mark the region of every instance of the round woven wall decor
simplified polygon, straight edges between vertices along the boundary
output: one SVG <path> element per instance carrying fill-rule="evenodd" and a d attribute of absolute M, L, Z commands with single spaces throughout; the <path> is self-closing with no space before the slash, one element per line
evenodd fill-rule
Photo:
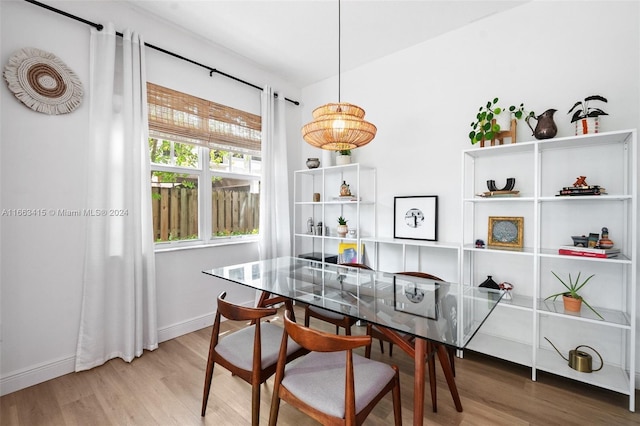
<path fill-rule="evenodd" d="M 73 71 L 67 67 L 65 63 L 53 54 L 36 48 L 28 47 L 20 50 L 13 55 L 5 67 L 3 74 L 9 88 L 20 101 L 30 108 L 39 112 L 53 115 L 69 113 L 76 109 L 82 102 L 83 94 L 82 84 Z"/>

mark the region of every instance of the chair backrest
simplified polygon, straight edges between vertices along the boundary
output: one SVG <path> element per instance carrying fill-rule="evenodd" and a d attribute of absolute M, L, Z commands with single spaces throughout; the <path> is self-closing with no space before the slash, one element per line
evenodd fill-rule
<path fill-rule="evenodd" d="M 403 271 L 405 272 L 400 272 L 396 273 L 399 275 L 403 275 L 416 277 L 420 278 L 431 279 L 436 281 L 440 281 L 444 282 L 446 281 L 434 275 L 428 273 L 422 272 Z"/>
<path fill-rule="evenodd" d="M 365 264 L 359 263 L 339 263 L 338 265 L 340 266 L 351 267 L 368 270 L 372 270 L 372 268 Z"/>
<path fill-rule="evenodd" d="M 222 292 L 218 297 L 217 302 L 217 315 L 221 315 L 226 318 L 234 321 L 255 320 L 269 316 L 277 313 L 277 309 L 273 308 L 259 307 L 248 307 L 240 306 L 224 300 L 226 296 L 226 292 Z"/>
<path fill-rule="evenodd" d="M 290 314 L 287 310 L 284 316 L 285 332 L 291 339 L 307 350 L 317 352 L 326 352 L 349 351 L 355 348 L 369 345 L 371 342 L 371 337 L 366 335 L 358 336 L 344 336 L 332 334 L 305 327 L 291 320 Z M 287 336 L 283 336 L 284 341 Z"/>

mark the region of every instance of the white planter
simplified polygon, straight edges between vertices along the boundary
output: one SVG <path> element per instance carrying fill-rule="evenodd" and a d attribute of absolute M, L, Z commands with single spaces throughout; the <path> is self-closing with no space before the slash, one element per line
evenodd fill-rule
<path fill-rule="evenodd" d="M 351 162 L 351 156 L 349 155 L 337 155 L 336 158 L 336 165 L 343 165 L 350 164 Z"/>
<path fill-rule="evenodd" d="M 337 228 L 337 233 L 339 237 L 345 237 L 348 232 L 348 226 L 346 225 L 338 225 Z"/>
<path fill-rule="evenodd" d="M 333 158 L 332 160 L 333 154 L 332 156 L 333 151 L 322 149 L 322 154 L 321 167 L 329 167 L 333 165 Z"/>
<path fill-rule="evenodd" d="M 578 135 L 588 134 L 599 133 L 599 117 L 586 117 L 588 118 L 581 119 L 575 122 L 576 127 L 575 130 L 575 134 Z"/>
<path fill-rule="evenodd" d="M 495 116 L 496 122 L 500 127 L 500 131 L 505 131 L 510 130 L 511 126 L 511 118 L 512 114 L 508 111 L 502 111 L 499 115 Z"/>

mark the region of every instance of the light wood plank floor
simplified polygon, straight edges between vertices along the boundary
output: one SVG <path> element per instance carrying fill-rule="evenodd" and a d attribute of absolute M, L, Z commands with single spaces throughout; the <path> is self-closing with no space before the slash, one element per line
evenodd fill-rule
<path fill-rule="evenodd" d="M 0 398 L 0 422 L 1 426 L 20 425 L 31 426 L 48 425 L 250 425 L 251 387 L 219 366 L 215 368 L 211 394 L 206 417 L 200 416 L 204 372 L 211 327 L 160 344 L 160 348 L 129 363 L 116 359 L 90 371 L 69 374 Z M 432 413 L 427 385 L 424 425 L 640 425 L 640 414 L 629 412 L 626 396 L 542 373 L 537 382 L 531 381 L 529 369 L 481 355 L 467 352 L 464 359 L 456 359 L 456 378 L 464 409 L 463 413 L 457 413 L 438 365 L 438 413 Z M 403 423 L 410 426 L 412 420 L 412 360 L 397 349 L 390 358 L 385 344 L 385 355 L 380 353 L 379 346 L 374 342 L 373 358 L 397 364 L 401 370 Z M 367 425 L 393 425 L 392 403 L 389 395 L 379 404 L 366 421 Z M 278 424 L 296 426 L 317 424 L 298 411 L 282 402 Z M 273 377 L 262 388 L 261 424 L 268 423 Z M 224 326 L 227 331 L 238 327 L 227 322 Z M 362 333 L 365 327 L 354 327 L 354 333 Z M 324 328 L 319 322 L 311 325 Z"/>

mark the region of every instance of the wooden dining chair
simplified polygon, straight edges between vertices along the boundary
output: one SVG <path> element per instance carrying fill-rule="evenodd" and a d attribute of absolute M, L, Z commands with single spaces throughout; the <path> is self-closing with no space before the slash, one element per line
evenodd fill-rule
<path fill-rule="evenodd" d="M 340 327 L 345 328 L 345 335 L 351 335 L 351 328 L 357 321 L 357 319 L 344 315 L 336 313 L 326 309 L 310 305 L 306 305 L 304 310 L 305 314 L 304 323 L 305 327 L 310 327 L 310 319 L 313 318 L 335 325 L 336 329 L 336 334 L 339 334 Z M 348 264 L 340 264 L 339 266 L 351 267 L 360 269 L 371 270 L 371 268 L 364 264 L 358 263 L 350 263 Z"/>
<path fill-rule="evenodd" d="M 435 356 L 437 356 L 441 364 L 455 404 L 457 411 L 462 412 L 462 406 L 453 377 L 455 377 L 455 348 L 434 342 L 427 342 L 427 352 L 429 355 L 426 360 L 428 368 L 433 412 L 437 412 L 437 406 Z M 378 339 L 381 343 L 385 341 L 389 343 L 389 351 L 391 357 L 394 343 L 389 337 L 381 331 L 382 326 L 374 325 L 368 322 L 367 327 L 367 334 L 373 338 Z M 397 273 L 397 275 L 411 276 L 424 279 L 430 279 L 436 281 L 445 281 L 434 275 L 423 272 L 418 272 L 406 271 Z M 415 340 L 414 336 L 397 333 L 399 337 L 412 347 Z M 442 307 L 445 311 L 451 309 L 451 298 L 445 298 L 447 303 Z M 371 344 L 365 348 L 365 357 L 370 358 L 371 354 Z M 411 356 L 413 356 L 413 350 L 404 350 Z M 403 345 L 403 350 L 408 347 Z"/>
<path fill-rule="evenodd" d="M 252 385 L 252 425 L 257 426 L 259 422 L 260 402 L 260 386 L 275 373 L 282 337 L 285 331 L 282 327 L 260 320 L 266 317 L 276 314 L 277 308 L 259 308 L 245 307 L 233 304 L 225 300 L 226 291 L 217 296 L 217 310 L 213 326 L 206 370 L 201 415 L 205 416 L 212 380 L 214 367 L 216 363 L 227 369 L 234 375 Z M 254 324 L 220 338 L 220 326 L 222 317 L 232 321 L 250 322 Z M 283 357 L 288 362 L 309 352 L 294 342 L 290 342 Z"/>
<path fill-rule="evenodd" d="M 284 317 L 285 333 L 282 340 L 274 384 L 269 422 L 269 426 L 276 426 L 280 403 L 283 400 L 324 425 L 361 425 L 376 405 L 387 393 L 392 392 L 395 425 L 402 425 L 399 372 L 397 367 L 365 358 L 353 353 L 353 349 L 368 345 L 371 341 L 371 336 L 340 336 L 304 327 L 292 321 L 287 311 Z M 290 339 L 311 352 L 292 363 L 287 364 L 287 356 Z"/>

